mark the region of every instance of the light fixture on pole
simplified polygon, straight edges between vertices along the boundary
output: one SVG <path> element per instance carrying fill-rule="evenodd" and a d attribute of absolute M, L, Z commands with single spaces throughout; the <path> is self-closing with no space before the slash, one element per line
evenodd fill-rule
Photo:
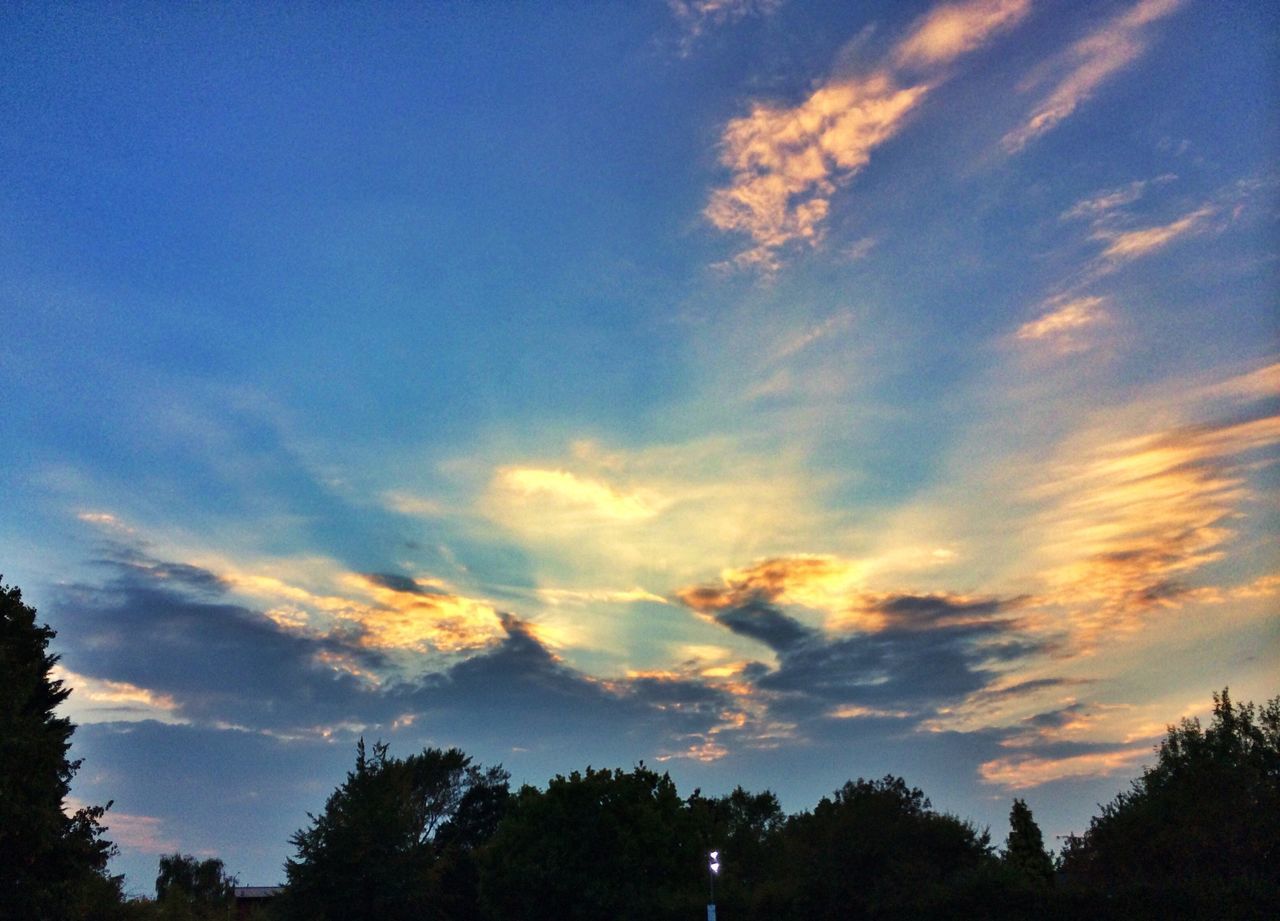
<path fill-rule="evenodd" d="M 720 870 L 721 866 L 718 851 L 714 850 L 709 853 L 709 864 L 708 864 L 710 888 L 710 900 L 707 909 L 707 921 L 716 921 L 716 911 L 714 889 L 714 881 Z"/>

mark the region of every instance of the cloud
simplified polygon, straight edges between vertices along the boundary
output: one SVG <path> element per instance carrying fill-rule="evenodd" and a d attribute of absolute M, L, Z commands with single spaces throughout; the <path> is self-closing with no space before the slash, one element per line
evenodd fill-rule
<path fill-rule="evenodd" d="M 1050 345 L 1059 353 L 1072 352 L 1087 347 L 1079 338 L 1079 333 L 1086 328 L 1105 322 L 1108 316 L 1104 307 L 1107 299 L 1097 296 L 1087 296 L 1051 301 L 1052 310 L 1024 324 L 1014 333 L 1015 339 L 1025 342 L 1042 342 Z"/>
<path fill-rule="evenodd" d="M 774 654 L 776 666 L 755 665 L 737 670 L 733 679 L 751 686 L 764 707 L 743 730 L 745 735 L 764 723 L 812 727 L 825 720 L 872 716 L 887 718 L 924 717 L 935 708 L 959 701 L 990 683 L 992 662 L 1008 662 L 1034 652 L 1038 646 L 1017 636 L 1015 622 L 1006 615 L 1012 604 L 991 598 L 971 599 L 949 594 L 866 593 L 848 587 L 837 602 L 830 578 L 839 565 L 825 558 L 771 559 L 742 570 L 726 572 L 724 586 L 689 586 L 676 593 L 686 605 L 726 629 L 764 644 Z M 813 628 L 781 608 L 785 604 L 801 607 L 817 605 L 837 613 L 855 632 Z"/>
<path fill-rule="evenodd" d="M 1101 191 L 1079 201 L 1060 215 L 1061 220 L 1070 220 L 1087 219 L 1095 222 L 1106 219 L 1115 212 L 1139 200 L 1149 185 L 1172 181 L 1177 178 L 1172 174 L 1165 174 L 1152 180 L 1137 180 L 1126 185 Z"/>
<path fill-rule="evenodd" d="M 1176 11 L 1184 0 L 1142 0 L 1077 42 L 1051 62 L 1052 69 L 1061 73 L 1057 83 L 1035 106 L 1025 122 L 1005 135 L 1001 143 L 1007 152 L 1015 153 L 1068 118 L 1108 80 L 1141 57 L 1146 49 L 1145 30 L 1150 24 Z"/>
<path fill-rule="evenodd" d="M 918 20 L 907 37 L 896 48 L 893 59 L 901 66 L 923 66 L 944 64 L 983 45 L 995 34 L 1019 23 L 1031 10 L 1030 0 L 970 0 L 966 2 L 939 5 Z"/>
<path fill-rule="evenodd" d="M 1231 523 L 1249 495 L 1244 466 L 1252 455 L 1280 444 L 1280 416 L 1266 416 L 1238 421 L 1182 427 L 1085 446 L 1067 446 L 1068 457 L 1046 471 L 1045 482 L 1033 494 L 1052 503 L 1039 517 L 1038 528 L 1045 538 L 1041 556 L 1054 561 L 1043 573 L 1045 603 L 1064 604 L 1076 609 L 1069 622 L 1078 640 L 1093 642 L 1105 631 L 1136 628 L 1148 612 L 1180 604 L 1190 575 L 1221 558 L 1234 533 Z"/>
<path fill-rule="evenodd" d="M 720 161 L 732 173 L 728 187 L 714 190 L 703 214 L 717 230 L 747 234 L 754 245 L 733 258 L 737 266 L 773 270 L 779 266 L 778 251 L 794 243 L 818 244 L 834 193 L 869 162 L 874 149 L 896 134 L 906 116 L 926 94 L 928 86 L 900 87 L 888 73 L 880 72 L 864 77 L 833 80 L 815 90 L 806 100 L 794 107 L 755 103 L 747 116 L 731 119 L 722 134 Z"/>
<path fill-rule="evenodd" d="M 158 855 L 176 852 L 181 848 L 176 837 L 166 831 L 164 821 L 158 817 L 123 813 L 112 810 L 105 816 L 104 821 L 108 840 L 120 847 L 150 855 Z"/>
<path fill-rule="evenodd" d="M 1107 777 L 1122 773 L 1132 774 L 1144 758 L 1150 758 L 1153 752 L 1150 745 L 1110 748 L 1100 751 L 1058 756 L 1016 755 L 983 762 L 978 769 L 983 782 L 1000 786 L 1007 790 L 1025 790 L 1059 780 Z"/>
<path fill-rule="evenodd" d="M 79 697 L 100 708 L 96 724 L 122 725 L 120 709 L 148 708 L 124 714 L 146 725 L 159 715 L 169 722 L 263 734 L 282 741 L 352 739 L 363 732 L 416 731 L 482 738 L 486 745 L 577 745 L 583 737 L 626 739 L 648 757 L 683 749 L 694 736 L 712 737 L 719 726 L 739 724 L 737 699 L 719 679 L 688 675 L 595 678 L 565 662 L 543 642 L 539 625 L 487 608 L 496 626 L 482 646 L 455 649 L 449 657 L 438 656 L 441 608 L 459 600 L 428 580 L 384 573 L 340 573 L 336 582 L 377 599 L 358 620 L 335 602 L 343 596 L 316 595 L 282 580 L 268 589 L 316 604 L 317 615 L 338 613 L 331 624 L 295 626 L 230 599 L 241 577 L 216 578 L 199 567 L 147 557 L 136 551 L 100 561 L 112 575 L 102 586 L 65 586 L 53 606 L 56 621 L 74 622 L 61 646 Z M 427 652 L 419 651 L 418 637 L 425 629 L 431 635 Z M 165 577 L 170 572 L 183 573 L 183 581 Z"/>
<path fill-rule="evenodd" d="M 895 136 L 927 94 L 946 78 L 934 73 L 923 79 L 906 79 L 908 71 L 931 71 L 985 45 L 992 36 L 1017 24 L 1030 10 L 1030 0 L 971 0 L 937 6 L 914 23 L 908 35 L 887 55 L 882 64 L 861 74 L 831 76 L 796 106 L 754 102 L 747 115 L 729 120 L 720 139 L 720 161 L 732 174 L 727 186 L 713 190 L 703 215 L 718 230 L 747 235 L 753 244 L 734 256 L 729 266 L 771 272 L 780 268 L 782 252 L 790 247 L 821 244 L 834 195 L 869 164 L 873 151 Z M 860 258 L 868 247 L 855 244 L 849 257 Z"/>
<path fill-rule="evenodd" d="M 721 27 L 755 15 L 764 16 L 771 15 L 782 6 L 783 0 L 667 0 L 668 7 L 679 23 L 684 33 L 681 44 L 681 53 L 688 54 L 696 40 L 710 28 Z"/>
<path fill-rule="evenodd" d="M 567 471 L 531 468 L 509 467 L 498 471 L 496 479 L 499 488 L 529 499 L 547 501 L 587 514 L 603 518 L 627 521 L 651 518 L 658 513 L 664 503 L 661 497 L 648 491 L 626 493 L 598 480 L 588 479 Z"/>
<path fill-rule="evenodd" d="M 1199 231 L 1207 220 L 1216 213 L 1216 209 L 1207 204 L 1168 224 L 1124 232 L 1099 231 L 1093 238 L 1108 241 L 1101 257 L 1114 263 L 1125 262 L 1146 256 L 1163 248 L 1177 239 Z"/>
<path fill-rule="evenodd" d="M 58 663 L 50 672 L 52 678 L 72 689 L 72 693 L 60 709 L 77 724 L 150 720 L 171 723 L 185 722 L 176 712 L 179 706 L 171 695 L 156 692 L 129 682 L 98 679 L 73 672 Z"/>
<path fill-rule="evenodd" d="M 626 603 L 645 602 L 659 604 L 671 604 L 668 599 L 638 587 L 627 590 L 590 589 L 579 590 L 542 587 L 536 591 L 538 596 L 553 605 L 569 604 L 616 603 Z"/>

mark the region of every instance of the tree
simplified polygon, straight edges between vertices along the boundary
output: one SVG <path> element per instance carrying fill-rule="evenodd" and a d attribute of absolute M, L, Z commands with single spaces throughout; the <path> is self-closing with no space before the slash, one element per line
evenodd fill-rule
<path fill-rule="evenodd" d="M 199 860 L 192 856 L 175 853 L 160 857 L 155 887 L 158 917 L 167 921 L 213 921 L 226 918 L 234 898 L 235 878 L 226 874 L 223 862 L 215 857 Z"/>
<path fill-rule="evenodd" d="M 1170 727 L 1157 750 L 1157 761 L 1094 818 L 1084 835 L 1068 839 L 1062 858 L 1063 876 L 1074 890 L 1095 890 L 1130 914 L 1195 916 L 1206 912 L 1221 917 L 1280 917 L 1280 696 L 1262 706 L 1233 704 L 1227 689 L 1215 695 L 1211 725 L 1205 730 L 1195 718 Z"/>
<path fill-rule="evenodd" d="M 935 812 L 921 790 L 908 787 L 903 779 L 889 775 L 881 780 L 848 782 L 830 798 L 823 798 L 812 812 L 790 817 L 780 837 L 780 852 L 772 878 L 758 901 L 754 916 L 764 918 L 825 919 L 963 917 L 977 916 L 965 899 L 973 900 L 972 884 L 994 863 L 988 834 L 952 816 Z"/>
<path fill-rule="evenodd" d="M 1047 887 L 1052 884 L 1054 869 L 1051 857 L 1045 850 L 1041 831 L 1034 819 L 1031 811 L 1022 799 L 1014 799 L 1010 815 L 1010 830 L 1002 860 L 1019 882 L 1037 888 Z"/>
<path fill-rule="evenodd" d="M 522 788 L 481 859 L 481 891 L 483 902 L 492 916 L 523 921 L 594 921 L 603 917 L 624 921 L 692 917 L 706 898 L 705 854 L 688 812 L 668 774 L 659 775 L 641 764 L 631 771 L 591 769 L 553 778 L 544 792 L 528 785 Z"/>
<path fill-rule="evenodd" d="M 768 791 L 754 795 L 739 786 L 729 795 L 706 799 L 698 789 L 688 798 L 686 806 L 697 829 L 702 852 L 717 850 L 722 856 L 721 869 L 716 886 L 716 901 L 726 917 L 746 917 L 759 888 L 767 878 L 777 838 L 786 821 L 776 795 Z"/>
<path fill-rule="evenodd" d="M 74 727 L 69 718 L 57 716 L 56 709 L 71 692 L 50 674 L 59 658 L 47 649 L 56 632 L 46 625 L 37 625 L 35 608 L 23 603 L 19 588 L 0 585 L 0 675 L 4 675 L 0 703 L 0 914 L 15 918 L 88 918 L 108 916 L 121 901 L 120 878 L 107 876 L 106 866 L 115 849 L 103 836 L 102 817 L 108 807 L 88 806 L 70 815 L 63 811 L 72 778 L 81 763 L 67 758 Z"/>
<path fill-rule="evenodd" d="M 470 864 L 473 850 L 493 833 L 507 800 L 508 774 L 499 766 L 483 770 L 457 749 L 443 750 L 430 748 L 404 759 L 389 757 L 387 744 L 375 743 L 371 757 L 360 739 L 355 768 L 328 799 L 324 811 L 290 839 L 297 855 L 286 863 L 287 884 L 279 907 L 284 916 L 314 921 L 370 916 L 382 920 L 470 917 L 474 914 L 475 873 Z"/>

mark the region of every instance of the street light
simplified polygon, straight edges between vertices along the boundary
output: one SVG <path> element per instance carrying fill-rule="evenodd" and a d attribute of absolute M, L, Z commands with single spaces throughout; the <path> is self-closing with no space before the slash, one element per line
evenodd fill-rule
<path fill-rule="evenodd" d="M 716 921 L 716 911 L 714 891 L 714 881 L 720 870 L 721 866 L 718 850 L 709 851 L 709 862 L 708 866 L 709 872 L 710 894 L 710 900 L 707 909 L 707 921 Z"/>

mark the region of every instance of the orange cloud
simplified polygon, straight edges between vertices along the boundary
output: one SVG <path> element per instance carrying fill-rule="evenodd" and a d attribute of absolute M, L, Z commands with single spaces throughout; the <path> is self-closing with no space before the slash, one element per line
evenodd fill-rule
<path fill-rule="evenodd" d="M 56 663 L 50 671 L 51 678 L 62 682 L 74 692 L 62 706 L 77 723 L 116 722 L 151 720 L 168 723 L 184 723 L 188 721 L 178 716 L 179 704 L 171 695 L 150 690 L 128 682 L 94 678 L 74 672 Z"/>
<path fill-rule="evenodd" d="M 1108 244 L 1102 254 L 1103 258 L 1116 262 L 1128 261 L 1146 256 L 1163 248 L 1174 240 L 1200 230 L 1206 220 L 1216 212 L 1212 206 L 1204 206 L 1168 224 L 1120 233 L 1099 232 L 1094 239 L 1108 240 Z"/>
<path fill-rule="evenodd" d="M 1062 757 L 1015 756 L 987 761 L 980 765 L 979 773 L 983 781 L 1010 790 L 1021 790 L 1064 779 L 1107 777 L 1122 772 L 1131 772 L 1145 758 L 1152 757 L 1152 746 L 1143 746 Z"/>
<path fill-rule="evenodd" d="M 1048 588 L 1042 601 L 1076 608 L 1071 623 L 1079 638 L 1088 640 L 1102 630 L 1121 626 L 1136 627 L 1142 614 L 1152 609 L 1180 603 L 1187 589 L 1180 580 L 1222 556 L 1225 543 L 1234 535 L 1230 523 L 1248 494 L 1239 457 L 1280 442 L 1280 415 L 1231 424 L 1190 427 L 1102 444 L 1080 459 L 1061 464 L 1037 493 L 1055 502 L 1041 518 L 1040 527 L 1050 538 L 1043 551 L 1056 562 L 1043 575 Z"/>
<path fill-rule="evenodd" d="M 792 107 L 756 103 L 747 116 L 730 120 L 722 135 L 720 160 L 733 173 L 729 186 L 714 191 L 703 213 L 717 229 L 747 234 L 755 245 L 735 257 L 735 264 L 772 270 L 778 266 L 777 251 L 792 243 L 819 243 L 833 193 L 869 162 L 872 150 L 894 135 L 905 117 L 927 92 L 927 86 L 900 88 L 888 73 L 882 72 L 865 77 L 831 81 L 813 92 L 802 104 Z"/>
<path fill-rule="evenodd" d="M 1108 317 L 1104 308 L 1105 299 L 1097 296 L 1087 296 L 1060 302 L 1050 311 L 1033 320 L 1023 324 L 1015 333 L 1015 338 L 1022 341 L 1047 341 L 1060 351 L 1073 351 L 1083 347 L 1076 336 L 1079 331 L 1104 321 Z"/>
<path fill-rule="evenodd" d="M 920 19 L 896 50 L 894 58 L 902 66 L 936 65 L 946 63 L 985 44 L 993 34 L 1016 25 L 1030 12 L 1030 0 L 969 0 L 969 2 L 944 4 L 935 8 Z"/>
<path fill-rule="evenodd" d="M 1036 106 L 1022 125 L 1005 135 L 1002 142 L 1006 152 L 1015 153 L 1071 116 L 1079 105 L 1091 97 L 1103 83 L 1138 59 L 1146 50 L 1145 27 L 1177 10 L 1184 0 L 1142 0 L 1135 5 L 1074 44 L 1055 62 L 1057 69 L 1067 71 L 1053 88 Z"/>
<path fill-rule="evenodd" d="M 722 572 L 723 587 L 690 586 L 677 590 L 677 597 L 689 607 L 702 613 L 709 613 L 741 605 L 753 600 L 799 605 L 817 610 L 838 611 L 845 607 L 850 594 L 862 577 L 863 567 L 858 562 L 827 556 L 795 556 L 765 559 L 742 569 L 727 569 Z"/>
<path fill-rule="evenodd" d="M 431 583 L 413 582 L 413 588 L 393 588 L 366 575 L 352 574 L 346 577 L 347 584 L 372 596 L 379 603 L 359 609 L 349 616 L 361 627 L 360 644 L 372 648 L 452 653 L 480 649 L 499 641 L 505 634 L 496 610 L 488 603 L 443 591 Z"/>

